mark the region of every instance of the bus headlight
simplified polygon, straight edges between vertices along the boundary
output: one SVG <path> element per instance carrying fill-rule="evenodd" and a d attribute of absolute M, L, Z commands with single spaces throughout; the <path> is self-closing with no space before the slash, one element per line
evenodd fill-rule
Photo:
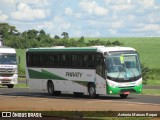
<path fill-rule="evenodd" d="M 139 80 L 137 83 L 138 86 L 142 84 L 142 80 Z"/>
<path fill-rule="evenodd" d="M 118 86 L 117 85 L 113 83 L 109 82 L 108 81 L 108 85 L 114 88 Z"/>

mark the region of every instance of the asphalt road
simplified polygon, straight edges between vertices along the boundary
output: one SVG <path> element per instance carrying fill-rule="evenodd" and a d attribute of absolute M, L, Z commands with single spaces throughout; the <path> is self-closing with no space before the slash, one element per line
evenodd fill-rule
<path fill-rule="evenodd" d="M 21 96 L 41 98 L 54 98 L 71 99 L 80 99 L 78 98 L 82 99 L 87 100 L 85 99 L 90 99 L 88 95 L 84 95 L 80 97 L 74 97 L 73 94 L 63 93 L 59 96 L 49 96 L 47 93 L 47 92 L 40 91 L 36 90 L 32 90 L 28 88 L 13 88 L 11 89 L 3 87 L 0 87 L 0 95 L 3 96 Z M 157 105 L 156 104 L 160 105 L 160 96 L 144 95 L 129 95 L 128 98 L 124 99 L 122 99 L 117 95 L 111 95 L 113 96 L 106 95 L 102 95 L 104 96 L 100 96 L 96 99 L 99 100 L 118 101 L 119 103 L 119 101 L 135 103 L 144 104 L 153 104 Z"/>

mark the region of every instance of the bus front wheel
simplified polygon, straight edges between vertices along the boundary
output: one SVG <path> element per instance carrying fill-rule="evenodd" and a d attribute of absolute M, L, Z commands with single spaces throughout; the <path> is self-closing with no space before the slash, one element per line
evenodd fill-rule
<path fill-rule="evenodd" d="M 127 98 L 128 94 L 120 94 L 120 97 L 123 98 Z"/>
<path fill-rule="evenodd" d="M 89 83 L 88 89 L 89 95 L 91 98 L 95 98 L 98 97 L 98 94 L 96 94 L 96 90 L 95 85 L 91 83 L 90 85 Z"/>

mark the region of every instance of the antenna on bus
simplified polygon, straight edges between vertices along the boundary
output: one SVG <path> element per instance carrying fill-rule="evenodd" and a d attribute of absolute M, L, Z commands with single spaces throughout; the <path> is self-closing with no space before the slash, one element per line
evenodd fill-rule
<path fill-rule="evenodd" d="M 0 35 L 0 46 L 3 46 L 3 42 L 2 35 Z"/>

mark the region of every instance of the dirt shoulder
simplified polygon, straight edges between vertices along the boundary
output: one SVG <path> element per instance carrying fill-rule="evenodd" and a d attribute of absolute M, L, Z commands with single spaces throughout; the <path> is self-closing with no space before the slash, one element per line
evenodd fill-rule
<path fill-rule="evenodd" d="M 56 98 L 43 98 L 23 96 L 0 96 L 0 103 L 1 103 L 0 107 L 0 111 L 160 111 L 160 105 L 156 104 L 149 104 L 125 102 L 119 101 L 106 100 L 90 99 L 81 99 Z"/>

